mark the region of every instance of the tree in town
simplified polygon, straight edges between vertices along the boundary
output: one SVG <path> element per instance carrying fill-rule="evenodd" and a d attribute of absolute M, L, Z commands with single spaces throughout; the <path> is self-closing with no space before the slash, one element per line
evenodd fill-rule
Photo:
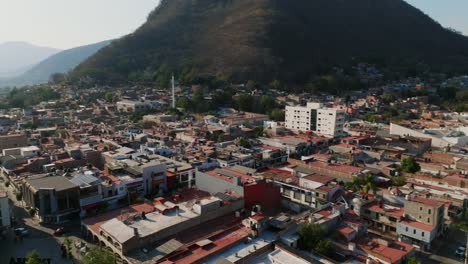
<path fill-rule="evenodd" d="M 26 260 L 25 264 L 43 264 L 43 262 L 40 257 L 39 253 L 37 251 L 33 250 L 34 251 L 29 252 L 27 256 L 26 255 Z"/>
<path fill-rule="evenodd" d="M 68 237 L 67 236 L 64 240 L 63 244 L 65 248 L 66 254 L 67 257 L 70 258 L 72 257 L 72 240 Z"/>
<path fill-rule="evenodd" d="M 275 108 L 269 113 L 269 117 L 273 120 L 278 122 L 280 121 L 284 121 L 285 119 L 285 111 L 283 109 Z"/>
<path fill-rule="evenodd" d="M 420 262 L 415 256 L 413 256 L 409 258 L 407 262 L 409 264 L 421 264 L 421 260 Z"/>
<path fill-rule="evenodd" d="M 254 97 L 248 94 L 242 94 L 236 98 L 236 102 L 238 110 L 241 111 L 246 111 L 248 112 L 252 111 L 256 102 Z"/>
<path fill-rule="evenodd" d="M 110 92 L 106 92 L 108 93 L 105 93 L 104 100 L 105 98 L 106 102 L 111 103 L 113 102 L 115 97 L 114 98 L 114 93 Z"/>
<path fill-rule="evenodd" d="M 396 176 L 392 178 L 393 185 L 398 186 L 402 186 L 406 184 L 406 177 L 405 177 L 401 175 L 400 176 Z"/>
<path fill-rule="evenodd" d="M 245 148 L 249 148 L 251 147 L 251 143 L 249 142 L 250 141 L 244 138 L 240 138 L 237 142 L 237 146 L 238 145 Z"/>
<path fill-rule="evenodd" d="M 415 173 L 419 171 L 420 171 L 421 167 L 420 167 L 419 163 L 417 163 L 414 157 L 410 157 L 403 159 L 401 163 L 401 168 L 403 172 L 411 173 Z"/>
<path fill-rule="evenodd" d="M 315 248 L 315 251 L 319 254 L 326 256 L 328 256 L 332 254 L 333 252 L 333 242 L 329 239 L 321 239 L 317 244 Z"/>
<path fill-rule="evenodd" d="M 115 255 L 108 251 L 102 248 L 96 247 L 94 247 L 83 257 L 80 263 L 83 264 L 114 264 L 116 263 L 116 259 Z"/>
<path fill-rule="evenodd" d="M 323 238 L 325 234 L 325 230 L 318 224 L 304 224 L 299 227 L 299 228 L 298 232 L 300 237 L 301 243 L 301 245 L 304 249 L 309 250 L 315 249 L 316 247 Z"/>
<path fill-rule="evenodd" d="M 371 191 L 374 193 L 376 192 L 377 188 L 376 184 L 374 180 L 374 176 L 371 174 L 367 174 L 363 177 L 354 177 L 352 181 L 350 182 L 346 182 L 345 185 L 346 188 L 355 191 L 360 191 L 365 192 L 367 193 Z"/>

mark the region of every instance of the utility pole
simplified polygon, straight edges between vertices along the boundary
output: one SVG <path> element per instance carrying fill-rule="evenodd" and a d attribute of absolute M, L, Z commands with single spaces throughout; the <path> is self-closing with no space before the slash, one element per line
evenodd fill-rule
<path fill-rule="evenodd" d="M 464 253 L 465 259 L 464 263 L 467 264 L 468 264 L 468 230 L 464 230 L 467 238 L 465 249 L 465 252 Z"/>
<path fill-rule="evenodd" d="M 175 82 L 174 75 L 172 75 L 172 83 L 171 81 L 172 85 L 172 108 L 175 108 L 176 107 L 175 94 Z"/>

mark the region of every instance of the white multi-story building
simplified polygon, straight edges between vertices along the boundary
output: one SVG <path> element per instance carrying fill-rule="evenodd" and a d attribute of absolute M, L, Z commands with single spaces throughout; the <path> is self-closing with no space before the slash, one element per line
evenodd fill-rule
<path fill-rule="evenodd" d="M 2 231 L 2 228 L 5 227 L 9 227 L 11 224 L 10 208 L 9 199 L 6 193 L 0 190 L 0 231 Z"/>
<path fill-rule="evenodd" d="M 286 106 L 285 123 L 286 128 L 293 130 L 304 131 L 311 131 L 320 135 L 335 137 L 343 135 L 343 127 L 345 120 L 345 111 L 340 109 L 326 108 L 320 103 L 308 103 L 307 106 Z"/>

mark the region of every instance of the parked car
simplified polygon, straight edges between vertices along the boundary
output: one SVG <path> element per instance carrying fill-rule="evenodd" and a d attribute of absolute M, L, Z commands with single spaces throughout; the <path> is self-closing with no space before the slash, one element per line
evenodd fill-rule
<path fill-rule="evenodd" d="M 455 251 L 456 256 L 463 258 L 465 256 L 466 248 L 463 246 L 461 246 L 457 248 L 456 253 Z"/>
<path fill-rule="evenodd" d="M 16 235 L 23 236 L 29 235 L 29 230 L 25 229 L 27 228 L 20 227 L 22 228 L 15 228 L 14 231 Z"/>
<path fill-rule="evenodd" d="M 53 235 L 58 236 L 59 236 L 65 233 L 66 231 L 65 227 L 60 227 L 54 230 Z"/>

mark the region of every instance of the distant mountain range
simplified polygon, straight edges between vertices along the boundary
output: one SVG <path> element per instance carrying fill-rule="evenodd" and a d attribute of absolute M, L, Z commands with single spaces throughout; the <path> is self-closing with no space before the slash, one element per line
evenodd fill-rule
<path fill-rule="evenodd" d="M 48 81 L 50 76 L 54 73 L 67 73 L 82 62 L 102 48 L 109 44 L 111 41 L 109 40 L 93 44 L 70 49 L 59 52 L 41 61 L 34 66 L 31 67 L 18 76 L 10 78 L 0 78 L 0 87 L 13 86 L 23 86 L 44 83 Z"/>
<path fill-rule="evenodd" d="M 54 54 L 60 51 L 59 49 L 38 46 L 24 42 L 6 42 L 0 44 L 0 77 L 13 77 L 19 75 L 23 73 L 32 67 L 36 64 L 44 59 L 49 57 Z"/>
<path fill-rule="evenodd" d="M 103 81 L 121 82 L 131 79 L 157 78 L 154 74 L 162 67 L 170 72 L 217 76 L 236 81 L 254 80 L 267 82 L 276 79 L 292 82 L 306 82 L 312 75 L 329 68 L 364 61 L 379 61 L 391 68 L 403 65 L 415 65 L 421 62 L 436 70 L 468 69 L 468 38 L 446 29 L 419 10 L 402 0 L 195 0 L 162 0 L 160 4 L 149 16 L 146 22 L 133 33 L 115 41 L 86 60 L 73 71 L 72 77 L 90 76 Z"/>

